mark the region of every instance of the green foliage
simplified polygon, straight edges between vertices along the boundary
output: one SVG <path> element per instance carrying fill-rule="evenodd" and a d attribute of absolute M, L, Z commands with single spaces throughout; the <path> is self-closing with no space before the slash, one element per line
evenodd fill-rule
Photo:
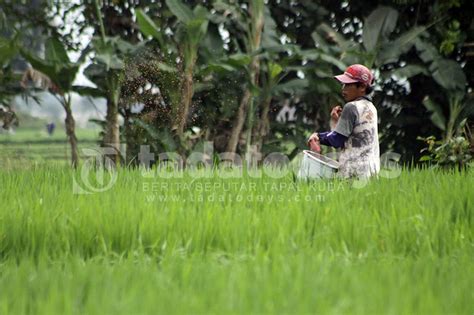
<path fill-rule="evenodd" d="M 21 51 L 22 56 L 32 65 L 34 69 L 46 74 L 56 86 L 63 92 L 69 92 L 72 88 L 73 82 L 79 70 L 80 65 L 85 57 L 84 55 L 76 62 L 71 62 L 63 45 L 57 38 L 53 37 L 47 40 L 45 44 L 45 57 L 43 60 L 26 49 L 22 48 Z"/>
<path fill-rule="evenodd" d="M 425 142 L 429 146 L 421 151 L 428 154 L 421 157 L 420 161 L 423 162 L 429 161 L 433 166 L 449 169 L 455 168 L 459 170 L 464 170 L 472 164 L 473 158 L 474 148 L 472 148 L 470 143 L 465 137 L 459 136 L 438 142 L 434 136 L 424 138 L 420 137 L 419 139 Z"/>
<path fill-rule="evenodd" d="M 152 147 L 152 152 L 175 152 L 178 148 L 178 144 L 176 140 L 170 130 L 166 129 L 157 128 L 153 125 L 138 119 L 135 122 L 135 126 L 142 129 L 147 135 L 144 139 L 148 138 L 152 141 L 146 141 L 142 143 L 143 145 L 148 144 Z"/>
<path fill-rule="evenodd" d="M 124 61 L 125 57 L 140 48 L 140 45 L 134 45 L 118 37 L 107 37 L 101 38 L 95 37 L 92 41 L 91 45 L 93 46 L 95 54 L 95 61 L 104 65 L 105 67 L 105 72 L 112 70 L 123 70 L 124 66 Z"/>
<path fill-rule="evenodd" d="M 449 23 L 449 24 L 446 30 L 443 35 L 444 35 L 444 37 L 443 41 L 440 46 L 440 51 L 443 55 L 447 56 L 451 54 L 455 50 L 456 46 L 460 43 L 461 39 L 461 32 L 460 25 L 459 21 L 455 20 L 454 20 Z"/>
<path fill-rule="evenodd" d="M 443 106 L 439 104 L 429 97 L 424 97 L 423 104 L 431 114 L 430 118 L 434 125 L 444 132 L 443 139 L 448 140 L 454 136 L 460 134 L 465 127 L 468 120 L 474 118 L 474 98 L 467 96 L 459 96 L 463 94 L 461 93 L 452 92 L 444 99 L 448 98 L 448 104 Z"/>
<path fill-rule="evenodd" d="M 18 91 L 14 81 L 18 79 L 8 66 L 21 42 L 16 40 L 19 30 L 52 38 L 46 43 L 44 60 L 34 60 L 41 45 L 26 52 L 33 56 L 27 57 L 47 74 L 58 73 L 52 80 L 83 95 L 108 97 L 121 106 L 120 111 L 138 130 L 145 131 L 136 120 L 152 125 L 155 131 L 176 130 L 172 122 L 183 99 L 183 84 L 185 76 L 192 79 L 192 89 L 188 89 L 189 110 L 187 131 L 192 134 L 193 126 L 204 137 L 227 137 L 244 91 L 248 88 L 252 93 L 252 121 L 259 121 L 264 110 L 262 104 L 269 105 L 269 118 L 272 131 L 265 140 L 269 148 L 291 136 L 297 139 L 306 130 L 328 128 L 328 107 L 344 102 L 339 94 L 340 85 L 332 78 L 350 63 L 363 63 L 373 68 L 377 74 L 376 104 L 379 110 L 382 149 L 394 148 L 408 158 L 420 149 L 413 146 L 417 134 L 446 137 L 456 133 L 457 126 L 472 116 L 464 94 L 473 81 L 466 73 L 473 72 L 466 58 L 470 53 L 460 46 L 473 40 L 468 30 L 471 20 L 467 13 L 472 5 L 466 1 L 437 1 L 433 2 L 399 1 L 372 6 L 364 2 L 339 3 L 289 0 L 237 2 L 233 1 L 145 1 L 138 3 L 127 1 L 88 1 L 75 4 L 40 4 L 36 13 L 26 9 L 24 4 L 5 3 L 0 10 L 0 25 L 5 29 L 0 40 L 0 61 L 3 65 L 1 94 L 8 90 L 14 96 Z M 65 64 L 72 65 L 65 52 L 77 47 L 70 38 L 91 27 L 101 39 L 95 38 L 83 54 L 94 58 L 84 74 L 97 85 L 97 91 L 87 87 L 70 87 L 78 67 L 66 70 Z M 296 119 L 280 137 L 276 116 L 284 103 L 296 108 Z M 145 49 L 152 53 L 145 65 L 131 66 Z M 260 62 L 257 80 L 252 82 L 250 74 L 252 59 Z M 263 22 L 260 47 L 253 47 L 255 30 Z M 130 112 L 130 106 L 137 103 L 145 104 L 145 111 L 139 115 Z M 86 19 L 75 19 L 70 32 L 66 31 L 67 19 L 77 13 Z M 152 94 L 144 88 L 147 84 L 161 92 Z M 136 79 L 149 70 L 153 73 L 144 80 Z M 40 31 L 31 29 L 33 24 L 41 26 Z M 47 59 L 51 60 L 50 64 L 40 64 Z M 9 103 L 8 97 L 1 100 L 5 104 Z M 169 106 L 175 109 L 168 113 Z"/>
<path fill-rule="evenodd" d="M 12 98 L 15 96 L 23 93 L 23 89 L 21 88 L 19 83 L 21 79 L 21 75 L 14 72 L 11 64 L 13 59 L 18 53 L 20 49 L 17 36 L 12 38 L 8 38 L 0 36 L 0 105 L 3 105 L 5 107 L 10 108 Z"/>
<path fill-rule="evenodd" d="M 16 38 L 7 38 L 0 36 L 0 64 L 1 68 L 3 68 L 18 54 L 19 48 L 18 39 Z"/>
<path fill-rule="evenodd" d="M 173 14 L 177 17 L 179 21 L 186 25 L 188 25 L 191 21 L 195 19 L 195 16 L 192 10 L 187 6 L 180 0 L 175 1 L 171 0 L 166 0 L 166 3 L 169 8 Z"/>
<path fill-rule="evenodd" d="M 368 16 L 365 20 L 362 32 L 362 44 L 356 43 L 337 32 L 331 27 L 324 23 L 318 27 L 317 32 L 327 38 L 331 38 L 339 47 L 341 51 L 341 57 L 346 64 L 361 63 L 371 68 L 376 68 L 381 69 L 386 64 L 395 63 L 415 45 L 415 39 L 419 37 L 427 28 L 423 26 L 415 26 L 409 29 L 405 33 L 399 34 L 393 39 L 399 16 L 398 11 L 391 7 L 383 6 L 377 6 Z M 318 34 L 313 34 L 314 39 L 319 39 Z"/>
<path fill-rule="evenodd" d="M 162 31 L 153 21 L 149 16 L 140 9 L 138 9 L 137 11 L 136 9 L 137 22 L 139 26 L 142 33 L 146 36 L 151 37 L 157 40 L 160 45 L 161 49 L 165 49 L 166 48 L 162 35 Z"/>
<path fill-rule="evenodd" d="M 397 23 L 398 15 L 398 11 L 392 8 L 384 6 L 379 6 L 365 19 L 364 24 L 365 26 L 363 32 L 363 45 L 367 51 L 374 51 L 377 47 L 377 50 L 382 43 L 383 45 L 383 40 L 387 39 L 389 36 L 395 29 Z"/>
<path fill-rule="evenodd" d="M 436 82 L 444 89 L 451 93 L 465 93 L 466 85 L 467 81 L 464 72 L 459 63 L 458 63 L 453 60 L 446 59 L 441 56 L 433 45 L 425 41 L 418 39 L 416 42 L 416 47 L 420 54 L 420 58 L 427 64 L 430 72 Z"/>
<path fill-rule="evenodd" d="M 422 74 L 428 76 L 429 74 L 428 70 L 423 66 L 421 65 L 412 64 L 396 69 L 390 72 L 390 75 L 401 79 L 407 79 Z"/>
<path fill-rule="evenodd" d="M 387 37 L 384 42 L 380 44 L 380 50 L 376 53 L 374 63 L 376 66 L 381 67 L 385 64 L 396 63 L 400 60 L 402 55 L 408 53 L 415 43 L 417 38 L 421 35 L 426 31 L 426 27 L 420 26 L 415 26 L 398 37 L 389 41 Z"/>
<path fill-rule="evenodd" d="M 84 70 L 84 74 L 93 82 L 97 85 L 101 92 L 103 97 L 111 100 L 113 94 L 120 93 L 120 81 L 126 65 L 126 59 L 132 54 L 140 49 L 142 45 L 132 45 L 118 37 L 106 37 L 102 38 L 96 37 L 92 40 L 90 49 L 94 50 L 95 54 L 91 64 Z"/>
<path fill-rule="evenodd" d="M 440 105 L 436 103 L 428 97 L 426 97 L 423 102 L 423 104 L 427 109 L 429 111 L 432 113 L 430 117 L 430 118 L 434 125 L 443 131 L 446 131 L 446 119 L 443 113 L 442 109 Z"/>
<path fill-rule="evenodd" d="M 176 130 L 177 134 L 182 138 L 184 134 L 184 129 L 187 123 L 190 109 L 195 90 L 195 78 L 198 69 L 196 66 L 198 55 L 198 51 L 207 34 L 209 12 L 205 7 L 198 5 L 192 10 L 186 5 L 180 1 L 166 1 L 167 6 L 179 22 L 177 27 L 174 31 L 176 32 L 175 42 L 170 45 L 171 49 L 163 47 L 161 36 L 156 31 L 158 27 L 148 15 L 143 11 L 139 11 L 140 18 L 138 22 L 141 31 L 146 35 L 152 35 L 160 44 L 165 53 L 173 52 L 175 53 L 166 57 L 173 60 L 183 59 L 174 67 L 161 61 L 159 62 L 166 71 L 176 68 L 180 80 L 179 84 L 170 88 L 174 91 L 163 92 L 170 95 L 175 94 L 178 90 L 181 94 L 179 99 L 173 98 L 169 104 L 172 108 L 173 119 L 170 127 Z M 159 87 L 162 89 L 163 85 Z"/>

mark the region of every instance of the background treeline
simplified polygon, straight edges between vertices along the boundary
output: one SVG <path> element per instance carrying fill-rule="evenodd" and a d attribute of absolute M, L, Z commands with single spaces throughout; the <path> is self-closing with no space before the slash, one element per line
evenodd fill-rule
<path fill-rule="evenodd" d="M 474 2 L 459 0 L 429 1 L 318 1 L 308 0 L 194 1 L 172 0 L 84 1 L 0 0 L 0 101 L 4 106 L 2 117 L 6 117 L 13 97 L 20 94 L 34 97 L 35 90 L 47 90 L 60 100 L 66 114 L 65 127 L 72 151 L 72 165 L 79 164 L 71 93 L 104 98 L 107 105 L 106 120 L 98 123 L 103 127 L 102 143 L 119 149 L 119 143 L 127 143 L 127 165 L 137 163 L 139 145 L 150 145 L 154 152 L 178 152 L 183 154 L 201 149 L 206 141 L 213 141 L 215 152 L 256 153 L 283 152 L 291 158 L 305 147 L 305 139 L 311 131 L 328 129 L 329 109 L 342 102 L 339 84 L 332 78 L 353 63 L 363 63 L 375 71 L 377 85 L 373 100 L 379 111 L 381 152 L 396 151 L 407 162 L 432 159 L 440 165 L 453 164 L 463 167 L 471 158 L 473 149 L 472 124 L 474 114 L 473 87 L 474 26 L 472 18 Z M 95 87 L 75 86 L 74 81 L 81 68 Z"/>

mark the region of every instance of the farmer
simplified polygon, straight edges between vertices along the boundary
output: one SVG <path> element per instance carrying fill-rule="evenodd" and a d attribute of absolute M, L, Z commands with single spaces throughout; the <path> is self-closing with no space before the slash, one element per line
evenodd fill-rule
<path fill-rule="evenodd" d="M 47 132 L 49 136 L 52 136 L 54 132 L 55 128 L 55 123 L 53 122 L 49 123 L 46 126 Z"/>
<path fill-rule="evenodd" d="M 377 111 L 368 95 L 373 91 L 373 75 L 367 67 L 359 64 L 355 64 L 348 67 L 344 73 L 335 77 L 338 81 L 342 83 L 342 95 L 346 103 L 343 108 L 339 106 L 334 107 L 331 112 L 331 132 L 313 133 L 308 140 L 308 144 L 312 150 L 318 150 L 320 144 L 342 149 L 339 159 L 339 175 L 345 178 L 355 177 L 362 178 L 366 178 L 374 175 L 378 173 L 380 169 L 379 144 L 378 140 Z"/>

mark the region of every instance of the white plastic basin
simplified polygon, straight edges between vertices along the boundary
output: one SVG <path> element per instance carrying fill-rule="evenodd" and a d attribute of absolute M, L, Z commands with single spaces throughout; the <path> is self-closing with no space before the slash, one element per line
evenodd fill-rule
<path fill-rule="evenodd" d="M 335 177 L 339 166 L 338 162 L 325 156 L 308 150 L 304 150 L 303 153 L 304 153 L 303 157 L 297 177 L 300 179 L 320 179 L 324 178 L 329 179 Z"/>

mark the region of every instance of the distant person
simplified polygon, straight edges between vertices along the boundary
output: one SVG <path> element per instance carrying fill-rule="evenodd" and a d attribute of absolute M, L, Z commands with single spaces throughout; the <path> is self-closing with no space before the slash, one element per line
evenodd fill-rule
<path fill-rule="evenodd" d="M 55 123 L 53 122 L 49 123 L 46 126 L 47 132 L 49 136 L 52 136 L 54 132 L 55 128 Z"/>
<path fill-rule="evenodd" d="M 359 178 L 366 178 L 374 175 L 378 173 L 380 169 L 380 164 L 377 117 L 377 111 L 369 96 L 373 89 L 373 75 L 367 67 L 359 64 L 355 64 L 348 67 L 344 73 L 335 77 L 342 85 L 342 95 L 346 103 L 343 107 L 339 106 L 334 107 L 331 112 L 331 125 L 332 131 L 317 133 L 313 133 L 308 140 L 308 144 L 313 150 L 320 151 L 319 144 L 330 146 L 342 149 L 339 159 L 339 175 L 344 178 L 358 177 Z"/>

